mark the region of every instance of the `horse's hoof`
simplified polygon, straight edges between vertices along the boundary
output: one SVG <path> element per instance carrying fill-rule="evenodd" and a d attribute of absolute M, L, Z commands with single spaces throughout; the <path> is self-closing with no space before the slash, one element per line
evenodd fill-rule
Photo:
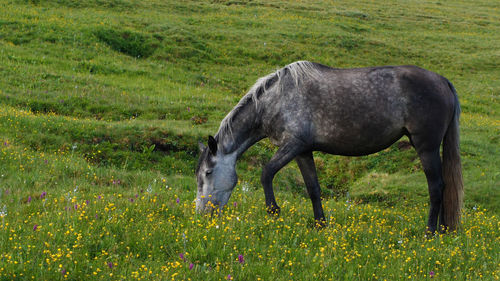
<path fill-rule="evenodd" d="M 440 225 L 439 228 L 439 233 L 441 234 L 445 234 L 449 233 L 449 230 L 448 226 L 444 225 Z"/>
<path fill-rule="evenodd" d="M 269 206 L 267 209 L 268 214 L 272 216 L 273 217 L 279 217 L 280 213 L 280 207 L 276 206 Z"/>
<path fill-rule="evenodd" d="M 325 219 L 318 219 L 320 220 L 315 220 L 315 227 L 318 229 L 324 229 L 327 225 L 327 223 Z"/>
<path fill-rule="evenodd" d="M 427 228 L 425 232 L 425 235 L 426 239 L 430 240 L 436 237 L 438 234 L 434 228 L 434 230 L 430 228 Z"/>

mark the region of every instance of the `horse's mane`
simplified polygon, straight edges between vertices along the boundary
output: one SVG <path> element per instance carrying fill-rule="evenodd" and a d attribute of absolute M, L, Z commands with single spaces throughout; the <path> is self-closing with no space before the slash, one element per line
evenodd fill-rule
<path fill-rule="evenodd" d="M 215 137 L 217 141 L 219 137 L 228 135 L 233 137 L 232 128 L 232 123 L 234 119 L 243 108 L 249 105 L 253 104 L 257 112 L 256 116 L 258 116 L 262 109 L 259 102 L 259 98 L 273 88 L 277 95 L 282 92 L 285 81 L 283 78 L 289 75 L 291 79 L 295 82 L 295 87 L 297 87 L 306 79 L 317 79 L 320 74 L 316 66 L 316 64 L 308 61 L 297 61 L 286 66 L 266 76 L 259 78 L 255 84 L 250 89 L 242 98 L 238 103 L 226 116 L 221 122 L 218 133 Z"/>

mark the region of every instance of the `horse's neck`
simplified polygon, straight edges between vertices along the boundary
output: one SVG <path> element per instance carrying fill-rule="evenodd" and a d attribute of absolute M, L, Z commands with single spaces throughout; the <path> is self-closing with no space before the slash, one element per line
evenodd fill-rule
<path fill-rule="evenodd" d="M 222 145 L 223 153 L 228 154 L 236 153 L 237 158 L 246 151 L 250 147 L 258 141 L 265 137 L 262 133 L 260 127 L 260 120 L 253 104 L 249 104 L 243 108 L 239 108 L 240 112 L 233 117 L 229 124 L 222 126 L 216 136 L 217 141 Z"/>
<path fill-rule="evenodd" d="M 265 137 L 260 133 L 260 130 L 251 129 L 250 127 L 246 127 L 238 124 L 237 128 L 232 128 L 232 132 L 226 131 L 222 134 L 218 134 L 218 141 L 221 142 L 222 148 L 224 154 L 231 154 L 236 153 L 236 157 L 238 158 L 249 148 L 258 141 Z"/>

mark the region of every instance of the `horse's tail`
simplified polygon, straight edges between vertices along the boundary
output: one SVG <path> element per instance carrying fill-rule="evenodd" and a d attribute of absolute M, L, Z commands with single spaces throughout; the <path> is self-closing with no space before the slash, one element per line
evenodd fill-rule
<path fill-rule="evenodd" d="M 459 141 L 459 126 L 460 106 L 455 88 L 448 80 L 448 84 L 455 98 L 454 116 L 445 134 L 443 142 L 443 176 L 445 187 L 444 186 L 443 203 L 444 219 L 449 231 L 454 231 L 459 227 L 460 221 L 461 209 L 463 197 L 463 184 L 461 163 Z"/>

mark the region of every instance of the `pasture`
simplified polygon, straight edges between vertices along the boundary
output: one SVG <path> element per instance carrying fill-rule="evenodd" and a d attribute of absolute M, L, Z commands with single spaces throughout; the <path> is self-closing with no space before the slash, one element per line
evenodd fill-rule
<path fill-rule="evenodd" d="M 451 280 L 498 280 L 500 276 L 500 66 L 500 11 L 496 1 L 311 1 L 249 1 L 215 0 L 211 1 L 61 0 L 0 0 L 0 280 Z M 237 164 L 239 180 L 223 217 L 200 216 L 195 213 L 196 181 L 194 174 L 198 157 L 198 142 L 216 133 L 220 122 L 257 79 L 295 60 L 309 60 L 340 68 L 382 65 L 417 65 L 447 77 L 456 87 L 461 104 L 461 147 L 465 192 L 462 225 L 458 232 L 429 238 L 424 234 L 429 204 L 427 185 L 418 157 L 405 138 L 384 151 L 365 157 L 342 157 L 315 153 L 327 225 L 325 229 L 315 229 L 310 203 L 297 165 L 293 162 L 280 171 L 274 180 L 276 198 L 282 213 L 278 220 L 267 216 L 260 179 L 261 168 L 277 149 L 265 139 L 247 151 Z"/>

